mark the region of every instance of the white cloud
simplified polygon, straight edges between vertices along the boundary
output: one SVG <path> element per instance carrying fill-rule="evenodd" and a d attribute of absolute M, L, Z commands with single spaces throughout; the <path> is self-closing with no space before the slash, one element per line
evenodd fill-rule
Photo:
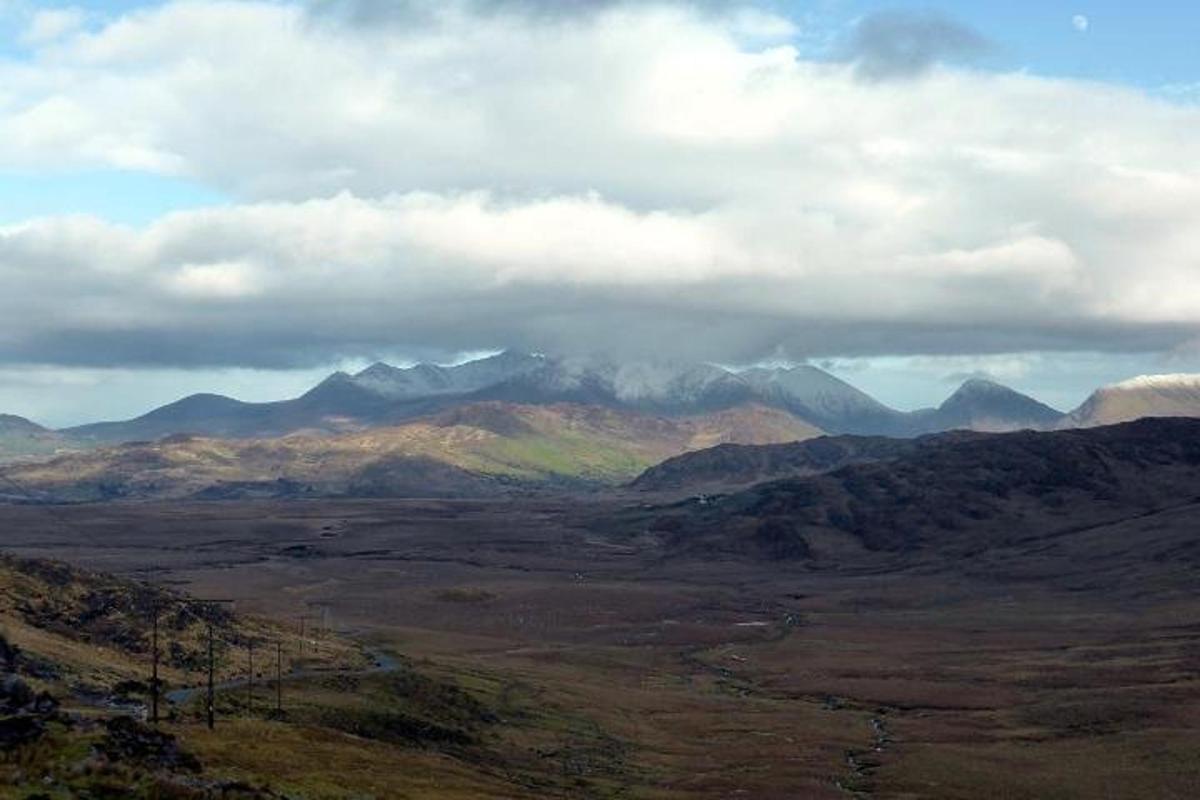
<path fill-rule="evenodd" d="M 809 61 L 790 42 L 786 19 L 652 4 L 609 4 L 588 15 L 517 14 L 501 3 L 485 12 L 454 3 L 400 25 L 353 26 L 280 3 L 189 0 L 131 14 L 104 28 L 59 38 L 26 62 L 0 62 L 0 165 L 134 168 L 191 177 L 239 197 L 237 207 L 173 214 L 140 231 L 89 219 L 50 219 L 0 230 L 0 284 L 21 287 L 0 297 L 0 359 L 125 363 L 192 359 L 216 365 L 306 363 L 398 342 L 455 350 L 518 344 L 544 349 L 634 347 L 734 360 L 785 349 L 799 355 L 1007 351 L 1043 348 L 1168 348 L 1196 336 L 1200 307 L 1196 254 L 1200 248 L 1200 109 L 1101 84 L 938 68 L 902 82 L 863 83 L 853 65 Z"/>
<path fill-rule="evenodd" d="M 164 277 L 163 282 L 165 288 L 169 293 L 199 300 L 208 299 L 235 300 L 260 294 L 261 290 L 253 266 L 239 262 L 217 262 L 205 264 L 184 264 Z"/>
<path fill-rule="evenodd" d="M 1086 15 L 1079 14 L 1072 16 L 1072 25 L 1075 30 L 1082 33 L 1087 32 L 1090 28 L 1090 19 Z"/>
<path fill-rule="evenodd" d="M 42 10 L 35 12 L 30 19 L 21 37 L 24 44 L 32 46 L 44 46 L 81 29 L 86 19 L 85 13 L 79 8 L 69 7 Z"/>
<path fill-rule="evenodd" d="M 1192 83 L 1174 83 L 1163 85 L 1157 89 L 1158 94 L 1166 98 L 1181 102 L 1185 102 L 1200 103 L 1200 82 Z"/>

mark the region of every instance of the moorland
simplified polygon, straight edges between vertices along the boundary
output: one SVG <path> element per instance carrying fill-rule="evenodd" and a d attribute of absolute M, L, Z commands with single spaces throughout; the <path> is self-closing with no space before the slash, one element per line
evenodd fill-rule
<path fill-rule="evenodd" d="M 66 562 L 121 580 L 236 601 L 237 614 L 277 630 L 291 653 L 337 644 L 341 655 L 315 670 L 286 667 L 284 715 L 270 715 L 269 675 L 248 707 L 236 646 L 224 661 L 233 681 L 218 692 L 220 720 L 212 732 L 184 702 L 166 727 L 214 786 L 239 786 L 262 797 L 573 797 L 1190 798 L 1200 792 L 1200 602 L 1194 597 L 1200 515 L 1200 421 L 1154 419 L 1106 428 L 1039 433 L 953 434 L 883 446 L 855 439 L 782 445 L 721 447 L 728 482 L 715 481 L 712 450 L 686 456 L 624 488 L 457 498 L 333 498 L 7 505 L 0 513 L 6 549 L 24 558 Z M 143 649 L 119 656 L 145 675 Z M 199 681 L 195 672 L 170 676 L 178 686 Z"/>

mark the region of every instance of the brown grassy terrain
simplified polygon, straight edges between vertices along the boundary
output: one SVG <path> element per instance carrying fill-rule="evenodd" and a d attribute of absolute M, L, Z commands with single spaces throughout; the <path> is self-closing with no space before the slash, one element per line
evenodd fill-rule
<path fill-rule="evenodd" d="M 46 462 L 4 467 L 3 478 L 33 495 L 67 501 L 149 498 L 344 495 L 360 496 L 493 495 L 515 485 L 573 484 L 613 484 L 629 480 L 647 467 L 673 455 L 726 442 L 758 444 L 810 438 L 820 431 L 786 412 L 752 404 L 696 417 L 664 418 L 591 406 L 527 406 L 482 402 L 409 423 L 336 435 L 296 434 L 280 438 L 241 440 L 177 436 L 153 443 L 135 443 L 65 456 Z"/>
<path fill-rule="evenodd" d="M 68 526 L 35 507 L 5 509 L 8 546 L 31 555 L 54 554 L 97 567 L 179 583 L 198 593 L 236 596 L 240 607 L 283 620 L 326 602 L 341 633 L 402 654 L 420 675 L 465 692 L 478 720 L 437 712 L 469 733 L 468 740 L 405 741 L 408 722 L 434 707 L 413 705 L 414 692 L 379 681 L 301 681 L 288 687 L 291 725 L 246 720 L 212 734 L 185 724 L 178 735 L 215 773 L 258 780 L 265 776 L 304 797 L 587 797 L 1180 798 L 1196 796 L 1200 757 L 1193 733 L 1200 716 L 1200 605 L 1190 592 L 1194 573 L 1176 554 L 1194 540 L 1197 508 L 1188 506 L 1091 525 L 1047 540 L 1013 535 L 988 553 L 958 561 L 922 556 L 830 570 L 801 562 L 770 563 L 729 555 L 686 556 L 662 549 L 663 538 L 651 531 L 612 534 L 598 521 L 622 518 L 602 499 L 544 497 L 500 500 L 318 501 L 60 508 Z M 240 714 L 236 691 L 222 707 Z"/>

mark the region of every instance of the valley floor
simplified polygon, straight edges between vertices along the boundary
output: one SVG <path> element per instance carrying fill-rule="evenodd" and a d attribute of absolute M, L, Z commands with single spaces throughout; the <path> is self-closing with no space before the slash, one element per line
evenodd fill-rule
<path fill-rule="evenodd" d="M 629 537 L 607 538 L 592 522 L 610 511 L 601 500 L 541 498 L 486 501 L 368 501 L 0 508 L 5 550 L 181 586 L 196 595 L 235 598 L 240 609 L 291 621 L 318 608 L 332 629 L 398 655 L 406 671 L 287 681 L 288 725 L 255 719 L 230 696 L 222 700 L 227 717 L 212 734 L 184 718 L 172 725 L 186 747 L 219 773 L 310 797 L 937 798 L 1195 798 L 1200 788 L 1200 601 L 1191 596 L 1187 571 L 1147 570 L 1128 550 L 1134 538 L 1193 528 L 1200 515 L 1188 506 L 1107 530 L 1081 530 L 1090 551 L 1110 553 L 1100 565 L 1072 564 L 1072 538 L 991 556 L 970 569 L 934 562 L 817 572 L 795 564 L 676 558 Z M 479 735 L 472 741 L 406 736 L 372 716 L 400 696 L 425 698 L 414 714 L 451 716 Z M 433 688 L 459 686 L 465 695 Z"/>

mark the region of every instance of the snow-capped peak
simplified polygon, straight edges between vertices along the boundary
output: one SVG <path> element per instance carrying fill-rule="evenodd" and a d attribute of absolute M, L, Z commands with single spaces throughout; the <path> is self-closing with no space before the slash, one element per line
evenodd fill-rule
<path fill-rule="evenodd" d="M 1174 374 L 1141 375 L 1109 386 L 1110 389 L 1130 390 L 1135 389 L 1200 389 L 1200 374 L 1178 373 Z"/>

